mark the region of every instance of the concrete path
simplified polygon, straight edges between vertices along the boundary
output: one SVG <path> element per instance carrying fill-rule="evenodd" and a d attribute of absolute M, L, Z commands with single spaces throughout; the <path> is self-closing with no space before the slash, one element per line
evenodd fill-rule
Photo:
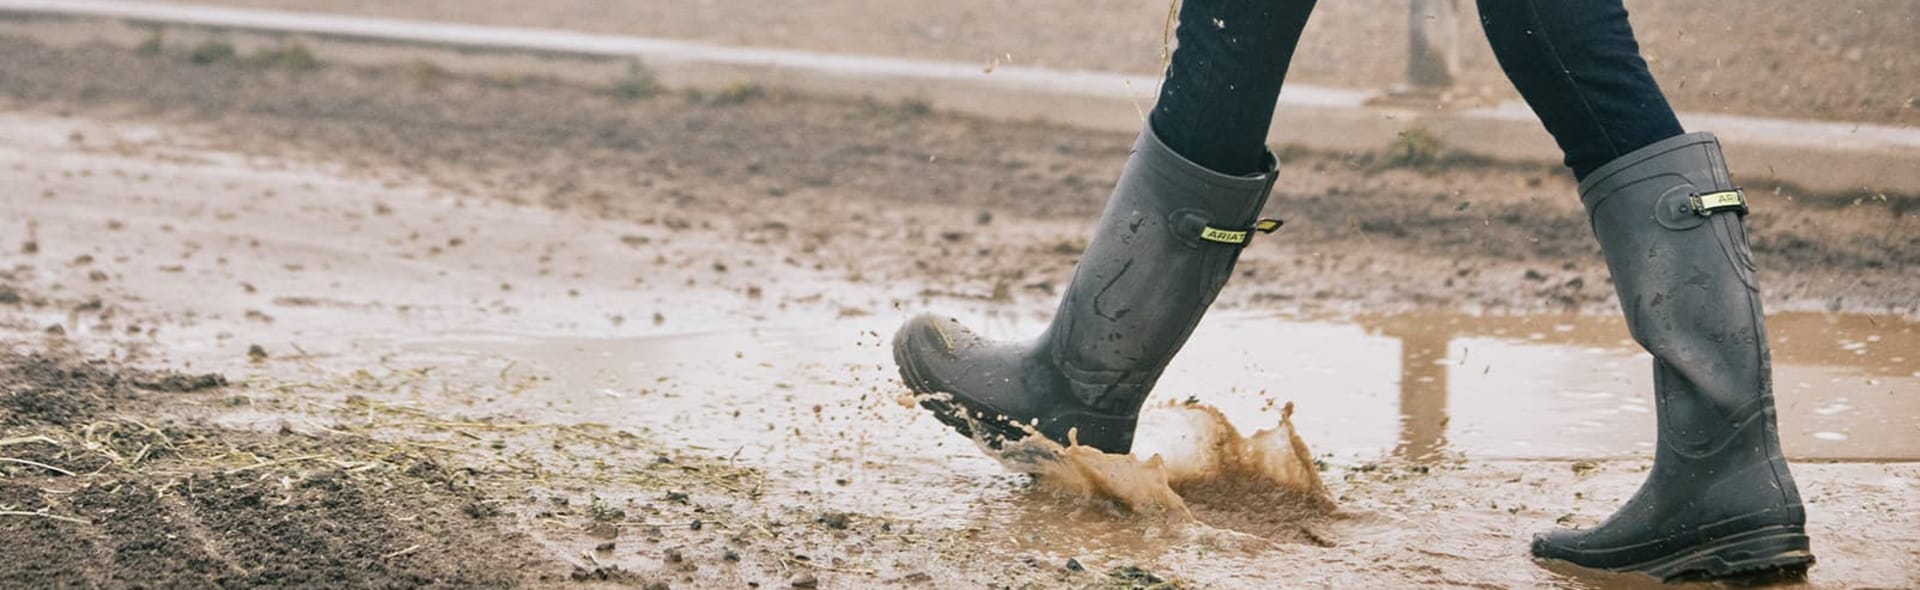
<path fill-rule="evenodd" d="M 195 29 L 230 34 L 307 37 L 319 42 L 463 50 L 435 61 L 466 59 L 468 69 L 524 68 L 527 64 L 483 59 L 488 55 L 532 55 L 540 58 L 643 63 L 670 86 L 717 89 L 747 81 L 812 93 L 923 101 L 936 108 L 1009 119 L 1036 120 L 1122 131 L 1137 130 L 1158 82 L 1154 78 L 1104 72 L 1055 70 L 791 50 L 723 46 L 690 41 L 532 29 L 109 0 L 0 0 L 0 18 L 15 21 L 4 28 L 33 34 L 58 29 L 95 28 L 104 36 L 116 25 L 124 38 L 139 28 Z M 1716 131 L 1726 143 L 1737 176 L 1752 180 L 1772 178 L 1811 190 L 1920 193 L 1920 128 L 1752 117 L 1724 114 L 1682 113 L 1687 128 Z M 1274 144 L 1298 144 L 1321 150 L 1378 150 L 1409 127 L 1424 127 L 1450 146 L 1495 158 L 1553 162 L 1561 155 L 1523 103 L 1460 111 L 1439 111 L 1379 105 L 1371 92 L 1293 84 L 1283 93 L 1270 138 Z M 586 76 L 608 77 L 615 70 L 601 67 Z"/>

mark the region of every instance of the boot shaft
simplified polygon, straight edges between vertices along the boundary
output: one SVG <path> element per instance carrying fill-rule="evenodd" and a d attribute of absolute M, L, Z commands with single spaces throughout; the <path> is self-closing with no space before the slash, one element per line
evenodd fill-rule
<path fill-rule="evenodd" d="M 1277 174 L 1277 162 L 1267 153 L 1263 173 L 1245 176 L 1218 174 L 1182 157 L 1160 141 L 1150 127 L 1141 133 L 1061 302 L 1053 325 L 1042 339 L 1054 363 L 1067 378 L 1075 396 L 1088 405 L 1107 412 L 1130 413 L 1137 410 L 1171 357 L 1180 349 L 1229 276 L 1245 240 L 1249 239 Z"/>
<path fill-rule="evenodd" d="M 1653 356 L 1658 427 L 1655 467 L 1649 485 L 1728 486 L 1746 493 L 1719 494 L 1729 515 L 1779 507 L 1799 520 L 1799 499 L 1779 445 L 1771 384 L 1770 359 L 1757 278 L 1744 222 L 1747 208 L 1744 196 L 1732 183 L 1717 139 L 1710 133 L 1693 133 L 1658 142 L 1615 160 L 1589 176 L 1579 189 L 1597 239 L 1601 243 L 1630 332 Z"/>
<path fill-rule="evenodd" d="M 1605 165 L 1581 184 L 1581 194 L 1597 238 L 1603 249 L 1631 335 L 1679 379 L 1663 379 L 1668 385 L 1657 389 L 1689 388 L 1698 390 L 1722 417 L 1744 413 L 1761 399 L 1770 398 L 1770 364 L 1757 281 L 1744 222 L 1744 198 L 1730 182 L 1717 140 L 1709 133 L 1691 133 L 1656 143 Z"/>

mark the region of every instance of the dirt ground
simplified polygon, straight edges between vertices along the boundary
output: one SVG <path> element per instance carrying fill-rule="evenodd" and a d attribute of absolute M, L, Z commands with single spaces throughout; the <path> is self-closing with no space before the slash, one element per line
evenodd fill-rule
<path fill-rule="evenodd" d="M 163 0 L 180 2 L 680 38 L 728 44 L 1105 71 L 1152 73 L 1160 71 L 1169 3 L 1164 0 L 917 2 L 846 0 L 775 4 L 730 0 L 691 2 L 608 2 L 601 0 L 561 0 L 532 6 L 510 1 L 437 0 L 394 2 L 371 0 Z M 1910 32 L 1920 26 L 1920 3 L 1913 0 L 1858 0 L 1839 5 L 1768 0 L 1729 10 L 1724 3 L 1701 0 L 1629 0 L 1626 4 L 1654 73 L 1678 108 L 1691 111 L 1911 125 L 1919 124 L 1920 40 Z M 1292 81 L 1341 87 L 1383 89 L 1405 81 L 1407 4 L 1392 0 L 1319 3 L 1289 73 Z M 1473 2 L 1462 2 L 1459 38 L 1461 65 L 1453 103 L 1471 105 L 1516 98 L 1481 35 Z"/>
<path fill-rule="evenodd" d="M 1643 581 L 1536 566 L 1524 557 L 1526 532 L 1560 524 L 1593 524 L 1632 489 L 1647 466 L 1644 454 L 1562 458 L 1399 457 L 1381 450 L 1313 454 L 1335 511 L 1279 512 L 1229 498 L 1188 497 L 1198 522 L 1173 522 L 1032 484 L 904 405 L 885 355 L 886 330 L 913 310 L 938 305 L 1027 322 L 1050 306 L 1132 140 L 1121 135 L 951 116 L 915 105 L 816 99 L 750 85 L 717 94 L 575 86 L 529 77 L 460 77 L 426 63 L 373 70 L 180 46 L 51 48 L 27 38 L 0 38 L 0 175 L 7 214 L 0 232 L 0 323 L 6 345 L 0 472 L 0 547 L 45 556 L 0 566 L 9 585 L 213 585 L 779 587 L 1154 587 L 1622 586 Z M 1450 157 L 1443 146 L 1394 146 L 1369 154 L 1284 153 L 1286 171 L 1269 208 L 1291 223 L 1248 253 L 1221 305 L 1223 313 L 1281 312 L 1302 316 L 1440 309 L 1571 318 L 1613 314 L 1612 291 L 1565 174 L 1555 169 Z M 1752 187 L 1754 242 L 1772 310 L 1856 314 L 1899 343 L 1920 314 L 1920 197 L 1806 193 L 1790 187 Z M 1805 583 L 1812 587 L 1903 587 L 1919 584 L 1920 464 L 1900 459 L 1797 463 L 1822 561 Z M 1909 351 L 1891 350 L 1872 387 L 1920 380 Z"/>
<path fill-rule="evenodd" d="M 443 467 L 422 451 L 351 435 L 313 437 L 298 434 L 242 431 L 163 419 L 170 404 L 217 403 L 228 383 L 218 375 L 157 374 L 99 361 L 84 361 L 57 350 L 29 355 L 7 352 L 0 359 L 0 378 L 9 395 L 0 401 L 0 423 L 6 424 L 4 480 L 0 482 L 0 508 L 10 513 L 0 524 L 0 544 L 12 558 L 0 565 L 0 583 L 9 587 L 91 587 L 143 585 L 165 587 L 417 587 L 423 586 L 502 587 L 522 579 L 524 538 L 497 525 L 499 509 L 458 470 Z"/>

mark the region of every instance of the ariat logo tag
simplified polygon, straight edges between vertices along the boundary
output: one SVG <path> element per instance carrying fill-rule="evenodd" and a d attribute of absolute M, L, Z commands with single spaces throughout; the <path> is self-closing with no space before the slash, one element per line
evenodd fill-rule
<path fill-rule="evenodd" d="M 1221 243 L 1243 246 L 1249 244 L 1253 232 L 1271 233 L 1280 228 L 1285 223 L 1277 219 L 1262 219 L 1257 221 L 1250 230 L 1227 230 L 1205 225 L 1200 233 L 1200 239 Z"/>
<path fill-rule="evenodd" d="M 1211 227 L 1204 227 L 1201 233 L 1200 237 L 1205 240 L 1236 245 L 1247 243 L 1249 232 L 1245 231 L 1235 231 L 1227 230 Z"/>
<path fill-rule="evenodd" d="M 1703 194 L 1692 198 L 1692 205 L 1695 212 L 1700 215 L 1707 215 L 1724 210 L 1731 210 L 1744 213 L 1748 208 L 1741 189 L 1730 190 Z"/>

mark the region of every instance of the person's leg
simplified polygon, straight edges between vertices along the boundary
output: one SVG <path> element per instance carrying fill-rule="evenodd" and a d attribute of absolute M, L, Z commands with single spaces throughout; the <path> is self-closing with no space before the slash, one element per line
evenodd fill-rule
<path fill-rule="evenodd" d="M 1605 163 L 1657 141 L 1684 133 L 1642 58 L 1621 0 L 1478 0 L 1482 24 L 1499 64 L 1564 152 L 1566 164 L 1580 180 Z"/>
<path fill-rule="evenodd" d="M 1223 174 L 1242 175 L 1257 172 L 1265 154 L 1264 144 L 1281 87 L 1301 33 L 1315 4 L 1314 0 L 1190 0 L 1181 6 L 1177 31 L 1178 48 L 1174 53 L 1150 120 L 1163 143 L 1197 164 Z"/>
<path fill-rule="evenodd" d="M 1181 7 L 1179 39 L 1161 101 L 1139 138 L 1047 330 L 1035 341 L 1015 344 L 984 341 L 954 320 L 924 315 L 909 320 L 894 337 L 894 355 L 904 381 L 944 423 L 996 446 L 1035 432 L 1061 444 L 1072 441 L 1110 453 L 1129 452 L 1140 407 L 1172 356 L 1176 354 L 1230 275 L 1240 251 L 1256 230 L 1270 231 L 1277 223 L 1258 221 L 1278 165 L 1262 145 L 1289 57 L 1313 4 L 1310 0 L 1189 0 Z"/>
<path fill-rule="evenodd" d="M 1596 527 L 1537 534 L 1532 547 L 1533 555 L 1601 569 L 1642 572 L 1665 579 L 1701 575 L 1717 577 L 1775 570 L 1801 570 L 1812 563 L 1801 500 L 1778 441 L 1767 344 L 1758 285 L 1744 222 L 1746 198 L 1731 181 L 1718 140 L 1710 133 L 1684 134 L 1639 56 L 1621 0 L 1479 0 L 1483 23 L 1504 68 L 1566 153 L 1566 162 L 1581 180 L 1579 192 L 1604 253 L 1632 336 L 1652 354 L 1657 425 L 1654 462 L 1642 487 L 1619 511 Z"/>

